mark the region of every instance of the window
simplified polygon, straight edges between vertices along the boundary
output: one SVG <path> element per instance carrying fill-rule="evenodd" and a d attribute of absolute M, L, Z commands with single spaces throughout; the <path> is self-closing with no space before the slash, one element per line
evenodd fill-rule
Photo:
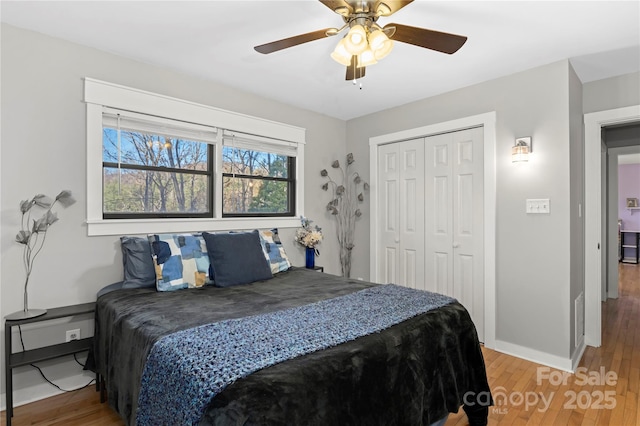
<path fill-rule="evenodd" d="M 299 226 L 298 215 L 304 215 L 304 156 L 305 130 L 297 127 L 85 77 L 84 99 L 87 113 L 87 235 L 116 235 L 173 232 L 188 232 Z"/>
<path fill-rule="evenodd" d="M 229 216 L 266 215 L 270 216 L 281 215 L 293 216 L 293 194 L 295 194 L 295 182 L 293 178 L 295 165 L 295 158 L 264 152 L 226 147 L 223 150 L 223 216 Z"/>
<path fill-rule="evenodd" d="M 226 133 L 224 140 L 223 156 L 222 165 L 223 217 L 272 216 L 295 216 L 295 170 L 296 158 L 286 154 L 294 152 L 285 145 L 262 141 L 262 145 L 258 145 L 260 141 L 251 141 L 240 136 L 235 133 Z M 253 149 L 258 146 L 262 146 L 261 150 Z"/>
<path fill-rule="evenodd" d="M 138 115 L 104 112 L 103 117 L 103 219 L 177 217 L 213 217 L 212 201 L 213 185 L 213 146 L 201 139 L 215 141 L 216 129 L 196 128 L 188 124 Z"/>

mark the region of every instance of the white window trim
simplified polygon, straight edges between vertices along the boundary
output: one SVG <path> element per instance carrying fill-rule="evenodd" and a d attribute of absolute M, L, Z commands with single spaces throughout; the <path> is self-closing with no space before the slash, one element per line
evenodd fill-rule
<path fill-rule="evenodd" d="M 102 81 L 86 77 L 85 82 L 84 98 L 87 115 L 87 227 L 89 236 L 208 231 L 242 229 L 299 227 L 299 215 L 304 215 L 304 161 L 305 129 L 299 127 L 255 117 L 154 93 Z M 221 179 L 215 178 L 214 218 L 138 219 L 104 220 L 102 216 L 102 173 L 102 114 L 104 106 L 190 122 L 253 135 L 258 135 L 297 144 L 296 191 L 295 217 L 247 218 L 221 218 Z M 221 156 L 222 142 L 216 145 L 216 162 Z"/>

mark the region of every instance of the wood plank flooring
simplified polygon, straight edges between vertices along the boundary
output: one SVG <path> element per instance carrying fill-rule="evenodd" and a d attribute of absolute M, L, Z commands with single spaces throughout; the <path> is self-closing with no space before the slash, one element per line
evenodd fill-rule
<path fill-rule="evenodd" d="M 583 369 L 581 374 L 563 376 L 562 372 L 487 349 L 483 350 L 490 386 L 497 404 L 490 409 L 489 425 L 625 425 L 640 426 L 640 283 L 640 265 L 619 264 L 620 289 L 619 299 L 609 299 L 602 307 L 603 340 L 600 348 L 588 347 L 578 367 Z M 461 409 L 457 414 L 450 415 L 445 426 L 460 426 L 469 424 Z M 538 367 L 541 377 L 538 381 Z"/>
<path fill-rule="evenodd" d="M 489 425 L 640 425 L 640 265 L 620 264 L 620 298 L 603 304 L 603 345 L 599 348 L 588 347 L 580 364 L 585 369 L 582 375 L 562 375 L 562 372 L 484 348 L 489 381 L 497 403 L 490 411 Z M 120 426 L 124 424 L 116 413 L 106 404 L 101 404 L 94 386 L 57 396 L 15 408 L 12 424 L 16 426 L 32 425 L 47 426 Z M 446 426 L 461 426 L 469 424 L 461 409 L 457 414 L 451 414 Z M 596 383 L 601 369 L 609 373 L 608 383 Z M 538 367 L 543 368 L 546 376 L 538 381 Z M 5 411 L 0 414 L 0 423 L 5 424 Z M 611 375 L 616 374 L 615 380 Z"/>

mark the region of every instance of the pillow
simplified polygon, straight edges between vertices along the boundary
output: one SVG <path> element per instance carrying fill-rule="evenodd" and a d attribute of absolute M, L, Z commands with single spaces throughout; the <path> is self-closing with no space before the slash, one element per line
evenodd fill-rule
<path fill-rule="evenodd" d="M 123 288 L 124 283 L 125 282 L 121 281 L 119 282 L 113 283 L 106 286 L 99 290 L 97 294 L 97 298 L 99 298 L 103 295 L 109 293 L 113 291 L 118 290 Z"/>
<path fill-rule="evenodd" d="M 148 239 L 139 237 L 134 237 L 124 236 L 120 238 L 122 252 L 124 271 L 124 279 L 122 284 L 122 288 L 133 288 L 156 287 L 156 274 L 150 246 Z"/>
<path fill-rule="evenodd" d="M 203 233 L 215 277 L 215 285 L 219 287 L 228 287 L 272 278 L 271 268 L 264 254 L 258 230 L 248 232 L 218 233 Z"/>
<path fill-rule="evenodd" d="M 210 275 L 210 263 L 205 242 L 201 234 L 154 234 L 148 236 L 155 267 L 156 287 L 158 291 L 171 291 L 180 289 L 201 287 L 212 282 Z"/>
<path fill-rule="evenodd" d="M 261 230 L 259 233 L 263 250 L 266 258 L 270 265 L 271 271 L 274 274 L 287 270 L 292 266 L 283 247 L 278 235 L 278 229 L 275 228 L 271 230 Z"/>

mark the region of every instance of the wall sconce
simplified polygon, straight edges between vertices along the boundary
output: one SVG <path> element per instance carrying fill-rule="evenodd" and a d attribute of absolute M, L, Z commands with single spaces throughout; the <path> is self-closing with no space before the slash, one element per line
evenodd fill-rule
<path fill-rule="evenodd" d="M 512 162 L 528 162 L 529 153 L 532 151 L 531 148 L 532 137 L 523 137 L 521 138 L 517 138 L 515 144 L 512 148 Z"/>

